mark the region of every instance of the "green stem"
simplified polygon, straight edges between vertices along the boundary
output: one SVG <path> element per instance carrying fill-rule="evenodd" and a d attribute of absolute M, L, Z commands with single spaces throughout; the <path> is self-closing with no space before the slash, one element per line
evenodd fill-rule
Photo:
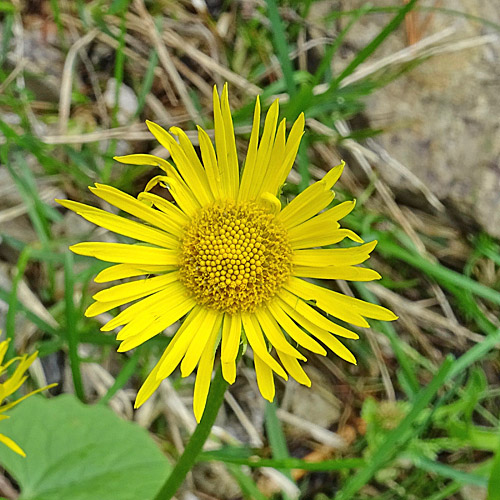
<path fill-rule="evenodd" d="M 186 446 L 184 451 L 173 470 L 156 496 L 154 500 L 169 500 L 173 497 L 196 462 L 199 455 L 209 435 L 223 401 L 225 392 L 228 385 L 222 375 L 221 367 L 219 366 L 213 379 L 207 399 L 206 407 L 201 420 L 195 430 Z"/>
<path fill-rule="evenodd" d="M 70 252 L 66 252 L 64 264 L 65 302 L 66 330 L 70 364 L 75 392 L 79 400 L 85 403 L 85 395 L 80 367 L 80 358 L 78 353 L 79 335 L 73 295 L 74 289 L 73 260 L 73 256 Z"/>

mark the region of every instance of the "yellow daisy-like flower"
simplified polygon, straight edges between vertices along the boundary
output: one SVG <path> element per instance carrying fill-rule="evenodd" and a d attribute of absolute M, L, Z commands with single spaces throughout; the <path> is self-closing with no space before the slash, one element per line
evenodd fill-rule
<path fill-rule="evenodd" d="M 143 222 L 136 222 L 74 201 L 58 200 L 61 204 L 102 227 L 142 242 L 137 244 L 95 242 L 77 244 L 69 248 L 74 252 L 117 264 L 102 271 L 95 279 L 99 283 L 148 274 L 144 279 L 117 285 L 97 293 L 85 315 L 93 316 L 136 301 L 101 328 L 106 332 L 122 326 L 117 336 L 121 343 L 119 351 L 133 349 L 184 317 L 181 325 L 167 348 L 138 393 L 136 407 L 141 406 L 180 363 L 181 375 L 186 378 L 198 366 L 194 392 L 194 412 L 198 422 L 203 414 L 217 349 L 220 342 L 223 377 L 232 384 L 236 376 L 236 360 L 243 337 L 252 348 L 258 385 L 263 397 L 272 402 L 275 392 L 273 372 L 286 379 L 288 373 L 300 383 L 309 386 L 311 382 L 298 361 L 307 361 L 296 345 L 322 355 L 326 354 L 325 346 L 348 362 L 355 363 L 355 358 L 338 338 L 357 339 L 358 335 L 328 318 L 318 310 L 342 321 L 361 327 L 370 326 L 365 318 L 393 321 L 397 317 L 387 309 L 333 291 L 303 279 L 317 278 L 367 281 L 380 278 L 378 272 L 355 265 L 365 262 L 376 245 L 375 241 L 352 248 L 317 248 L 337 243 L 347 238 L 362 244 L 361 238 L 348 229 L 341 229 L 338 221 L 354 209 L 354 200 L 328 208 L 335 196 L 331 189 L 340 176 L 344 165 L 337 166 L 282 208 L 278 193 L 294 163 L 304 127 L 304 114 L 300 115 L 292 127 L 287 140 L 285 119 L 277 126 L 279 108 L 277 100 L 271 105 L 260 136 L 260 103 L 257 97 L 246 162 L 240 171 L 226 84 L 220 99 L 214 87 L 215 150 L 207 133 L 198 126 L 200 159 L 186 133 L 174 126 L 169 133 L 155 123 L 147 122 L 150 131 L 169 152 L 176 166 L 163 159 L 147 154 L 137 154 L 114 158 L 122 163 L 159 166 L 165 173 L 152 179 L 137 199 L 110 186 L 98 184 L 90 189 L 95 195 Z M 157 184 L 169 189 L 175 204 L 149 191 Z M 273 347 L 278 360 L 269 349 Z"/>
<path fill-rule="evenodd" d="M 10 409 L 28 397 L 32 395 L 54 386 L 58 384 L 53 384 L 36 390 L 10 403 L 4 404 L 4 400 L 17 391 L 25 381 L 27 379 L 26 372 L 37 356 L 38 352 L 33 353 L 29 356 L 25 355 L 13 358 L 3 365 L 4 358 L 8 348 L 9 340 L 0 342 L 0 376 L 3 376 L 7 368 L 14 363 L 18 362 L 13 374 L 4 381 L 0 383 L 0 421 L 11 417 L 1 414 Z M 15 452 L 24 457 L 26 456 L 23 450 L 10 438 L 0 433 L 0 442 L 4 444 Z"/>

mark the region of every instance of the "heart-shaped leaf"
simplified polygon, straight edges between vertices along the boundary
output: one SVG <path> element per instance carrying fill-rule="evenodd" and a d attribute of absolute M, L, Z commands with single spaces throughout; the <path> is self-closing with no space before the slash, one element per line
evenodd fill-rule
<path fill-rule="evenodd" d="M 171 466 L 145 430 L 133 423 L 121 419 L 105 406 L 86 406 L 69 394 L 50 399 L 33 396 L 8 413 L 12 417 L 0 423 L 0 432 L 15 440 L 26 452 L 26 458 L 22 458 L 4 446 L 0 447 L 0 463 L 16 479 L 21 489 L 20 500 L 147 500 L 153 498 L 171 471 Z"/>

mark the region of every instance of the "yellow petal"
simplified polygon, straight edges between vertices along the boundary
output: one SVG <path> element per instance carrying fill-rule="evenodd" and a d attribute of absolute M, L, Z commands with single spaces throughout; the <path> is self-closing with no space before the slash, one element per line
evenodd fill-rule
<path fill-rule="evenodd" d="M 164 188 L 168 189 L 177 204 L 184 213 L 191 217 L 195 215 L 200 208 L 200 204 L 193 193 L 175 169 L 172 167 L 170 174 L 168 176 L 160 175 L 150 179 L 144 189 L 145 192 L 151 191 L 155 186 L 159 185 Z"/>
<path fill-rule="evenodd" d="M 261 194 L 259 199 L 263 201 L 267 204 L 270 209 L 269 211 L 274 215 L 276 215 L 280 212 L 281 208 L 281 203 L 279 199 L 274 195 L 268 192 L 265 192 Z"/>
<path fill-rule="evenodd" d="M 158 248 L 140 245 L 133 245 L 116 243 L 98 242 L 87 242 L 78 244 L 68 247 L 75 253 L 81 255 L 91 256 L 107 262 L 141 265 L 155 264 L 156 265 L 177 265 L 178 261 L 179 252 L 170 249 Z"/>
<path fill-rule="evenodd" d="M 27 376 L 13 376 L 8 379 L 1 385 L 0 390 L 0 401 L 11 395 L 19 389 L 23 383 L 27 380 Z M 4 407 L 2 407 L 2 411 L 5 411 Z"/>
<path fill-rule="evenodd" d="M 356 204 L 356 200 L 351 200 L 340 203 L 326 211 L 325 218 L 330 218 L 328 219 L 333 220 L 337 221 L 340 220 L 350 213 L 351 213 L 354 208 Z"/>
<path fill-rule="evenodd" d="M 223 117 L 222 115 L 219 97 L 216 86 L 214 86 L 213 91 L 214 130 L 217 160 L 221 176 L 221 194 L 224 199 L 234 199 L 237 192 L 233 192 L 233 187 L 231 183 L 231 176 L 230 167 L 228 163 L 228 152 L 226 144 L 226 136 Z"/>
<path fill-rule="evenodd" d="M 283 119 L 280 123 L 278 127 L 266 170 L 262 180 L 262 183 L 257 192 L 259 196 L 262 192 L 268 192 L 274 194 L 278 193 L 276 187 L 278 175 L 280 177 L 279 166 L 284 162 L 285 146 L 286 119 Z"/>
<path fill-rule="evenodd" d="M 328 227 L 323 225 L 323 227 L 318 227 L 317 229 L 308 231 L 306 234 L 299 235 L 289 240 L 292 249 L 297 250 L 307 248 L 316 247 L 335 244 L 347 238 L 359 243 L 365 243 L 357 234 L 350 230 L 346 229 L 336 229 L 335 226 Z"/>
<path fill-rule="evenodd" d="M 312 386 L 309 378 L 295 357 L 289 355 L 278 350 L 277 349 L 277 354 L 285 369 L 297 382 L 308 387 Z"/>
<path fill-rule="evenodd" d="M 116 340 L 125 340 L 139 334 L 148 327 L 165 315 L 184 303 L 188 297 L 182 284 L 174 283 L 160 292 L 154 294 L 132 305 L 123 311 L 115 318 L 102 327 L 101 330 L 106 331 L 111 330 L 120 325 L 126 325 L 117 333 Z M 168 303 L 168 308 L 163 307 Z"/>
<path fill-rule="evenodd" d="M 14 373 L 10 375 L 8 379 L 3 382 L 0 386 L 0 401 L 17 391 L 27 378 L 25 373 L 37 357 L 37 351 L 29 356 L 23 356 L 19 358 L 20 360 L 15 368 Z M 4 411 L 10 405 L 2 406 L 2 411 Z M 11 363 L 8 363 L 4 366 L 10 366 Z M 12 362 L 16 359 L 14 358 L 11 362 Z"/>
<path fill-rule="evenodd" d="M 338 228 L 341 225 L 337 223 L 341 218 L 351 212 L 355 206 L 355 201 L 348 201 L 340 204 L 313 217 L 305 222 L 296 225 L 294 220 L 290 221 L 291 228 L 289 230 L 289 234 L 291 238 L 295 238 L 301 235 L 305 235 L 311 232 L 316 232 L 322 228 L 328 227 L 330 229 Z"/>
<path fill-rule="evenodd" d="M 340 176 L 344 167 L 343 163 L 331 169 L 323 179 L 310 186 L 297 196 L 283 209 L 278 218 L 288 229 L 303 222 L 309 219 L 328 206 L 334 198 L 334 193 L 330 190 Z"/>
<path fill-rule="evenodd" d="M 176 238 L 162 231 L 102 210 L 69 200 L 55 200 L 61 205 L 75 212 L 90 222 L 116 233 L 148 243 L 168 248 L 175 248 L 179 246 L 179 240 Z"/>
<path fill-rule="evenodd" d="M 179 296 L 188 297 L 186 289 L 180 282 L 173 282 L 165 285 L 162 289 L 131 305 L 122 311 L 114 318 L 101 327 L 101 331 L 110 331 L 119 326 L 127 324 L 142 313 L 146 313 L 153 308 L 158 315 L 162 313 L 166 303 L 170 305 L 170 301 Z M 137 297 L 136 300 L 145 296 L 144 294 L 142 297 Z M 128 302 L 131 300 L 124 299 Z"/>
<path fill-rule="evenodd" d="M 183 302 L 170 309 L 164 313 L 152 323 L 140 331 L 137 335 L 128 338 L 123 341 L 122 342 L 117 350 L 119 352 L 124 352 L 134 348 L 142 344 L 156 335 L 162 332 L 178 320 L 183 316 L 191 311 L 195 305 L 195 302 L 190 298 L 185 298 Z"/>
<path fill-rule="evenodd" d="M 278 325 L 270 313 L 264 308 L 260 308 L 255 311 L 255 314 L 262 329 L 269 342 L 274 348 L 299 359 L 306 360 L 304 356 L 289 344 Z"/>
<path fill-rule="evenodd" d="M 121 163 L 131 165 L 143 165 L 156 166 L 160 168 L 164 171 L 168 173 L 169 167 L 170 166 L 169 162 L 162 158 L 153 155 L 147 154 L 129 154 L 131 155 L 119 156 L 114 156 L 113 159 Z"/>
<path fill-rule="evenodd" d="M 93 296 L 94 300 L 107 302 L 124 299 L 128 299 L 128 301 L 134 300 L 164 289 L 167 285 L 176 281 L 179 279 L 179 272 L 176 271 L 159 276 L 123 283 L 98 292 Z"/>
<path fill-rule="evenodd" d="M 293 275 L 300 277 L 304 277 L 326 279 L 335 279 L 351 281 L 369 281 L 381 279 L 381 277 L 379 273 L 373 270 L 361 267 L 349 266 L 326 266 L 322 267 L 302 266 L 294 266 Z"/>
<path fill-rule="evenodd" d="M 273 376 L 273 373 L 267 362 L 266 364 L 254 351 L 254 362 L 256 374 L 257 383 L 262 397 L 272 403 L 275 393 L 275 388 Z"/>
<path fill-rule="evenodd" d="M 163 379 L 169 376 L 178 365 L 185 354 L 192 340 L 199 329 L 203 327 L 203 323 L 207 313 L 207 309 L 196 305 L 195 307 L 189 316 L 184 321 L 181 329 L 177 333 L 174 338 L 175 342 L 169 353 L 165 358 L 162 363 L 157 374 L 157 379 Z"/>
<path fill-rule="evenodd" d="M 266 181 L 266 187 L 271 193 L 276 194 L 281 186 L 283 185 L 295 161 L 302 136 L 304 132 L 305 118 L 303 113 L 301 113 L 293 125 L 284 149 L 280 156 L 278 156 L 270 161 L 269 177 Z"/>
<path fill-rule="evenodd" d="M 94 302 L 88 307 L 84 313 L 85 317 L 94 317 L 100 314 L 107 312 L 128 302 L 127 300 L 123 301 L 124 300 L 115 300 L 117 301 L 105 302 Z"/>
<path fill-rule="evenodd" d="M 397 316 L 389 310 L 379 305 L 373 304 L 320 287 L 296 278 L 291 278 L 292 286 L 298 292 L 297 294 L 306 300 L 316 300 L 318 307 L 342 320 L 340 313 L 341 309 L 352 314 L 359 315 L 378 320 L 389 321 L 397 319 Z M 347 319 L 346 321 L 359 326 L 367 326 L 366 320 L 361 325 Z"/>
<path fill-rule="evenodd" d="M 158 388 L 163 379 L 157 379 L 158 368 L 165 356 L 166 356 L 167 352 L 165 351 L 160 359 L 148 376 L 138 391 L 134 405 L 134 408 L 138 408 L 144 404 Z"/>
<path fill-rule="evenodd" d="M 252 188 L 254 175 L 257 173 L 256 164 L 260 123 L 260 101 L 259 96 L 257 96 L 255 105 L 252 129 L 249 143 L 239 191 L 238 196 L 238 201 L 244 201 L 249 199 L 250 191 Z"/>
<path fill-rule="evenodd" d="M 268 352 L 260 326 L 255 316 L 251 313 L 245 313 L 247 312 L 241 314 L 243 326 L 247 339 L 255 354 L 257 354 L 260 358 L 265 363 L 280 376 L 286 380 L 287 378 L 286 372 L 283 369 L 279 364 Z"/>
<path fill-rule="evenodd" d="M 178 136 L 180 147 L 174 148 L 179 150 L 174 158 L 177 165 L 180 161 L 182 165 L 187 163 L 197 178 L 195 186 L 191 186 L 190 182 L 186 180 L 187 184 L 190 186 L 195 195 L 199 196 L 199 199 L 202 205 L 210 203 L 215 199 L 210 187 L 206 171 L 199 158 L 190 140 L 184 131 L 177 127 L 171 127 L 170 132 Z M 188 170 L 185 166 L 183 170 Z"/>
<path fill-rule="evenodd" d="M 343 307 L 351 309 L 368 318 L 385 321 L 393 321 L 399 318 L 393 313 L 393 312 L 379 305 L 370 303 L 365 301 L 320 287 L 311 284 L 311 288 L 320 290 L 320 295 L 323 295 L 320 300 L 329 300 L 334 301 Z"/>
<path fill-rule="evenodd" d="M 177 266 L 166 266 L 144 265 L 139 268 L 136 266 L 125 264 L 118 264 L 109 267 L 100 272 L 93 280 L 97 283 L 104 283 L 117 280 L 149 274 L 156 274 L 174 270 Z"/>
<path fill-rule="evenodd" d="M 309 332 L 336 354 L 343 359 L 356 365 L 356 360 L 350 351 L 335 337 L 328 331 L 319 327 L 311 321 L 299 313 L 287 304 L 282 303 L 283 308 L 295 321 Z M 337 328 L 333 328 L 333 331 L 338 330 L 342 334 L 346 332 L 349 334 L 353 333 L 338 325 L 332 324 Z M 343 335 L 342 336 L 350 338 L 358 338 L 357 334 L 352 334 L 355 336 Z"/>
<path fill-rule="evenodd" d="M 138 393 L 134 404 L 134 408 L 138 408 L 147 401 L 158 387 L 164 378 L 158 377 L 158 373 L 165 359 L 169 355 L 183 331 L 189 324 L 193 318 L 193 313 L 190 313 L 172 339 L 158 362 L 150 373 L 141 387 Z M 175 369 L 175 367 L 171 370 Z"/>
<path fill-rule="evenodd" d="M 189 221 L 190 219 L 184 212 L 173 203 L 153 193 L 145 192 L 141 192 L 138 196 L 138 200 L 144 203 L 144 202 L 154 206 L 167 216 L 169 221 L 173 227 L 171 231 L 175 236 L 183 236 L 183 229 Z"/>
<path fill-rule="evenodd" d="M 150 224 L 173 234 L 176 234 L 171 221 L 166 215 L 151 208 L 135 198 L 111 186 L 96 183 L 95 187 L 89 187 L 90 191 L 95 195 L 114 206 Z"/>
<path fill-rule="evenodd" d="M 261 187 L 267 171 L 270 158 L 272 153 L 276 132 L 276 128 L 279 112 L 279 102 L 277 98 L 270 107 L 266 116 L 262 137 L 260 141 L 255 162 L 254 171 L 252 177 L 252 181 L 249 192 L 248 199 L 254 199 L 259 196 Z"/>
<path fill-rule="evenodd" d="M 219 199 L 223 198 L 221 188 L 221 175 L 214 148 L 211 140 L 207 133 L 202 128 L 198 126 L 198 136 L 201 154 L 209 185 L 215 199 Z"/>
<path fill-rule="evenodd" d="M 218 329 L 214 328 L 210 337 L 207 343 L 207 348 L 203 351 L 198 368 L 194 389 L 193 402 L 193 411 L 197 422 L 199 423 L 203 415 L 210 386 L 214 362 L 214 358 L 216 347 L 215 345 L 218 333 Z"/>
<path fill-rule="evenodd" d="M 292 277 L 284 287 L 287 290 L 306 301 L 315 301 L 317 307 L 337 318 L 357 326 L 365 327 L 369 327 L 369 325 L 362 315 L 356 311 L 345 307 L 345 303 L 338 301 L 335 296 L 330 294 L 330 290 L 312 284 L 301 279 Z M 285 300 L 286 295 L 280 292 L 279 297 Z"/>
<path fill-rule="evenodd" d="M 286 145 L 283 156 L 278 163 L 274 171 L 273 176 L 268 185 L 270 192 L 277 193 L 279 189 L 285 182 L 295 161 L 300 144 L 301 138 L 303 134 L 304 120 L 304 116 L 302 112 L 293 127 Z M 300 130 L 300 134 L 296 138 L 298 130 Z"/>
<path fill-rule="evenodd" d="M 330 333 L 323 329 L 319 328 L 312 324 L 309 324 L 308 327 L 309 331 L 319 340 L 327 346 L 330 350 L 343 359 L 353 364 L 357 364 L 356 360 L 353 354 L 335 337 Z"/>
<path fill-rule="evenodd" d="M 336 335 L 351 339 L 359 339 L 358 334 L 331 321 L 306 303 L 287 291 L 283 290 L 277 300 L 279 307 L 298 324 L 307 331 L 309 331 L 308 325 L 311 323 Z"/>
<path fill-rule="evenodd" d="M 222 334 L 221 361 L 223 376 L 226 381 L 231 384 L 234 383 L 236 376 L 236 358 L 238 353 L 241 337 L 241 317 L 239 313 L 233 314 L 225 314 L 224 319 Z"/>
<path fill-rule="evenodd" d="M 268 309 L 279 324 L 294 341 L 305 348 L 320 355 L 326 355 L 326 351 L 323 347 L 307 334 L 293 322 L 289 315 L 284 312 L 283 308 L 279 305 L 278 301 L 273 301 L 268 304 Z"/>
<path fill-rule="evenodd" d="M 179 145 L 170 134 L 160 126 L 153 122 L 147 120 L 146 123 L 149 129 L 161 145 L 169 151 L 176 165 L 179 172 L 186 184 L 192 191 L 196 199 L 200 200 L 202 206 L 214 200 L 211 196 L 205 172 L 186 134 L 178 128 L 173 128 L 181 143 Z"/>
<path fill-rule="evenodd" d="M 298 117 L 294 123 L 288 137 L 284 154 L 285 157 L 289 155 L 292 151 L 297 149 L 296 143 L 300 143 L 302 135 L 303 137 L 305 122 L 305 117 L 303 111 Z"/>
<path fill-rule="evenodd" d="M 46 386 L 37 389 L 32 391 L 17 399 L 1 407 L 0 411 L 4 412 L 9 410 L 24 400 L 33 395 L 54 387 L 58 385 L 57 383 L 53 383 Z"/>
<path fill-rule="evenodd" d="M 182 377 L 186 377 L 191 374 L 200 360 L 201 357 L 204 350 L 213 350 L 213 345 L 208 344 L 208 340 L 213 336 L 213 331 L 219 332 L 223 314 L 218 311 L 212 310 L 208 310 L 203 326 L 195 334 L 187 350 L 181 365 L 181 373 Z"/>
<path fill-rule="evenodd" d="M 232 199 L 236 199 L 239 187 L 239 169 L 234 130 L 228 96 L 228 84 L 226 83 L 223 88 L 221 99 L 221 111 L 224 129 L 225 139 L 225 148 L 227 156 L 228 177 L 231 190 Z"/>
<path fill-rule="evenodd" d="M 287 140 L 284 155 L 285 160 L 281 168 L 280 175 L 278 179 L 278 187 L 284 183 L 295 160 L 299 146 L 300 146 L 301 139 L 304 133 L 305 119 L 304 113 L 300 113 L 293 125 Z"/>
<path fill-rule="evenodd" d="M 4 444 L 8 447 L 13 451 L 23 457 L 27 457 L 24 451 L 10 438 L 2 434 L 0 434 L 0 442 Z"/>
<path fill-rule="evenodd" d="M 8 347 L 10 343 L 10 339 L 7 339 L 7 340 L 0 342 L 0 365 L 2 365 L 5 355 L 8 349 Z M 1 334 L 1 330 L 0 332 Z"/>
<path fill-rule="evenodd" d="M 347 265 L 354 265 L 362 263 L 368 259 L 370 254 L 376 246 L 377 240 L 373 241 L 357 247 L 347 248 L 324 249 L 302 250 L 296 250 L 293 255 L 293 261 L 296 265 L 317 267 Z"/>

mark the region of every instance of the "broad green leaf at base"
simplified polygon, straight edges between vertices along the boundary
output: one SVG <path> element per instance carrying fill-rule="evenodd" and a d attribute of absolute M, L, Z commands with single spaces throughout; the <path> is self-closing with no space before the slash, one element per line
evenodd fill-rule
<path fill-rule="evenodd" d="M 26 458 L 19 457 L 6 447 L 0 448 L 0 463 L 17 481 L 21 489 L 19 500 L 151 500 L 160 488 L 171 468 L 166 459 L 146 431 L 133 423 L 122 420 L 109 409 L 102 406 L 86 406 L 68 394 L 49 400 L 39 397 L 30 398 L 9 413 L 10 419 L 1 423 L 1 431 L 19 443 L 27 454 Z"/>

